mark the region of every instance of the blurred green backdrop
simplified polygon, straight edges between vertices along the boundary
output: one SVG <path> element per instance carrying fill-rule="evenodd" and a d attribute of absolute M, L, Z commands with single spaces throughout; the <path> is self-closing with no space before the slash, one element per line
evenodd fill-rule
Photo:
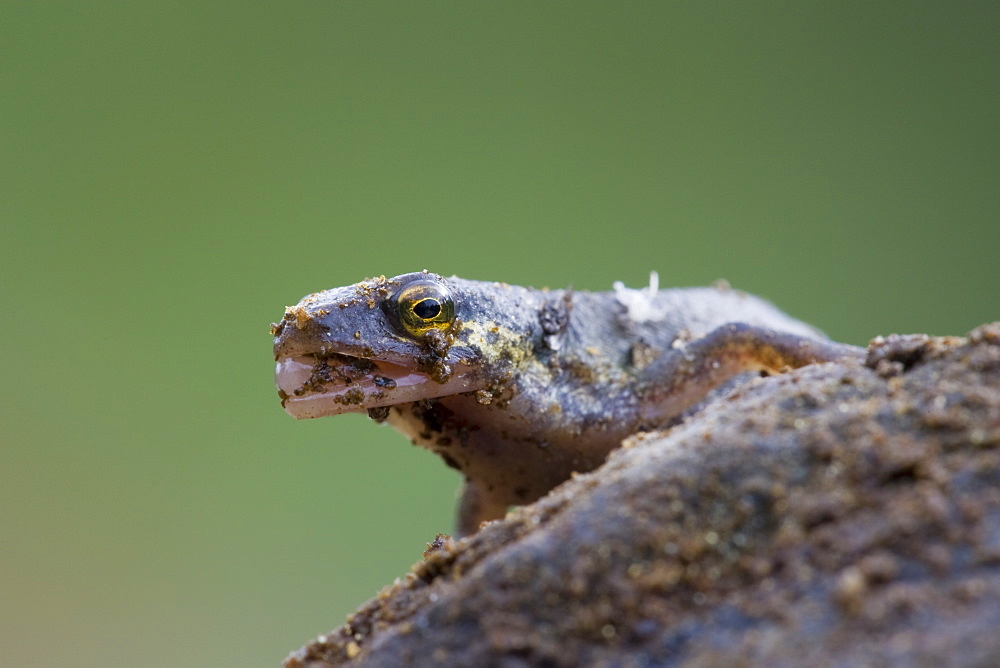
<path fill-rule="evenodd" d="M 639 287 L 656 268 L 664 285 L 704 284 L 722 276 L 853 344 L 893 331 L 959 334 L 998 317 L 1000 3 L 881 2 L 877 3 L 349 3 L 324 1 L 288 3 L 4 2 L 0 11 L 0 184 L 0 295 L 7 325 L 0 404 L 0 665 L 273 665 L 408 569 L 437 531 L 449 531 L 458 479 L 435 458 L 359 415 L 297 423 L 281 411 L 273 385 L 268 324 L 305 293 L 373 276 L 420 269 L 539 286 L 607 289 L 616 278 Z"/>

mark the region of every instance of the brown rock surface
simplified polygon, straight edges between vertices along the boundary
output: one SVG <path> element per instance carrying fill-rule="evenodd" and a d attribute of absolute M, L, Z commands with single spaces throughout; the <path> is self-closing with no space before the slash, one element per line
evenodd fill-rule
<path fill-rule="evenodd" d="M 1000 661 L 1000 322 L 977 329 L 967 338 L 891 337 L 873 342 L 866 364 L 825 364 L 757 381 L 665 433 L 634 437 L 600 469 L 569 481 L 532 506 L 521 508 L 464 541 L 437 540 L 405 579 L 358 608 L 345 625 L 290 655 L 286 667 L 340 665 L 556 666 L 789 665 L 997 665 Z"/>

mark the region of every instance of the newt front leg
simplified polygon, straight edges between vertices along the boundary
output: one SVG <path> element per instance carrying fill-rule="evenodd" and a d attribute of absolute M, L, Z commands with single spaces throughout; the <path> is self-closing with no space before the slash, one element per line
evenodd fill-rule
<path fill-rule="evenodd" d="M 857 347 L 740 323 L 730 323 L 716 328 L 703 337 L 688 343 L 675 354 L 662 355 L 643 370 L 637 392 L 640 397 L 640 415 L 646 424 L 659 425 L 682 413 L 699 402 L 711 391 L 739 374 L 754 371 L 776 373 L 816 363 L 831 362 L 844 359 L 865 360 L 865 350 Z"/>

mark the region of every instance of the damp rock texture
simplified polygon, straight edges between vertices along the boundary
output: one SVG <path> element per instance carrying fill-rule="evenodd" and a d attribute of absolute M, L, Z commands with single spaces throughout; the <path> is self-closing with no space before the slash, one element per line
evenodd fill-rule
<path fill-rule="evenodd" d="M 894 336 L 873 340 L 866 362 L 816 365 L 754 382 L 666 432 L 633 437 L 597 471 L 575 477 L 532 506 L 521 508 L 462 542 L 439 536 L 407 576 L 353 613 L 346 624 L 288 656 L 286 668 L 330 666 L 581 666 L 835 665 L 986 666 L 1000 661 L 1000 322 L 979 328 L 965 338 Z"/>

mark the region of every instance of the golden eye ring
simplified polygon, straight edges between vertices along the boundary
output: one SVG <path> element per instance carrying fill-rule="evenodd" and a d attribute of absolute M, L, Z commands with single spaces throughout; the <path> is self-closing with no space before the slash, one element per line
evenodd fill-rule
<path fill-rule="evenodd" d="M 455 321 L 454 303 L 449 291 L 439 283 L 431 280 L 415 280 L 405 285 L 392 299 L 395 304 L 395 314 L 402 328 L 411 336 L 418 337 L 433 329 L 446 329 Z"/>

